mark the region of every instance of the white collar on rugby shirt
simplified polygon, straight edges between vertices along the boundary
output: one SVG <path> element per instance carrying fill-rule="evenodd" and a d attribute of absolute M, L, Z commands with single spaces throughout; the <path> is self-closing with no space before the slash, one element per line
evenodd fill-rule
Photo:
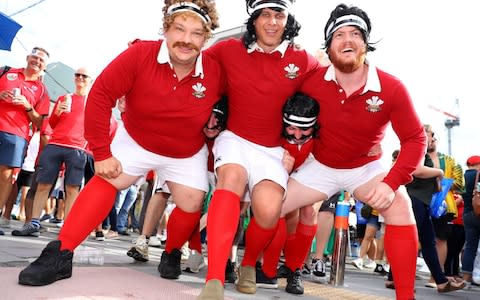
<path fill-rule="evenodd" d="M 273 51 L 272 50 L 269 54 L 273 53 L 277 51 L 280 53 L 282 58 L 283 58 L 287 49 L 289 45 L 289 43 L 287 40 L 283 40 Z M 258 42 L 252 42 L 247 49 L 247 53 L 251 53 L 255 51 L 260 51 L 258 52 L 267 53 L 256 43 Z"/>
<path fill-rule="evenodd" d="M 169 53 L 166 40 L 163 40 L 157 57 L 157 60 L 159 64 L 163 64 L 168 63 L 172 69 L 173 69 L 172 65 L 170 61 Z M 196 60 L 194 77 L 199 77 L 199 75 L 202 80 L 204 76 L 203 65 L 203 58 L 202 53 L 201 51 Z"/>
<path fill-rule="evenodd" d="M 367 82 L 361 94 L 363 94 L 370 90 L 370 91 L 377 92 L 381 92 L 381 88 L 380 81 L 378 75 L 377 68 L 371 63 L 367 60 L 365 62 L 369 67 L 368 73 L 367 76 Z M 327 70 L 323 78 L 327 81 L 334 81 L 338 83 L 336 80 L 335 69 L 333 65 L 330 65 Z"/>

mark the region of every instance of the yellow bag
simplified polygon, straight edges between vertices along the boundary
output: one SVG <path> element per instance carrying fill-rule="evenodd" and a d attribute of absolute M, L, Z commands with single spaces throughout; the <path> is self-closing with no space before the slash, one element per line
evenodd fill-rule
<path fill-rule="evenodd" d="M 446 214 L 448 219 L 452 220 L 458 217 L 458 211 L 453 193 L 453 191 L 460 192 L 464 191 L 465 185 L 463 171 L 460 165 L 456 164 L 453 158 L 449 156 L 443 155 L 439 156 L 440 167 L 444 172 L 444 178 L 450 178 L 454 180 L 452 187 L 448 193 L 445 199 L 447 207 L 447 211 Z"/>

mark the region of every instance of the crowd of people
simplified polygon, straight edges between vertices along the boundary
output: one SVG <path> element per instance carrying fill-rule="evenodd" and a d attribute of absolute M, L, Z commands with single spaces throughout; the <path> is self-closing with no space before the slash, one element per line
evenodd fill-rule
<path fill-rule="evenodd" d="M 467 161 L 469 168 L 464 176 L 453 158 L 437 152 L 433 129 L 421 123 L 407 89 L 400 80 L 378 68 L 367 59 L 367 53 L 377 49 L 370 40 L 371 22 L 367 13 L 358 7 L 340 4 L 333 9 L 324 27 L 325 47 L 330 63 L 326 66 L 293 42 L 301 27 L 292 12 L 294 0 L 246 0 L 248 16 L 244 37 L 221 41 L 202 51 L 219 22 L 214 0 L 165 0 L 163 11 L 163 38 L 156 41 L 135 41 L 109 64 L 95 80 L 86 68 L 77 69 L 74 76 L 75 91 L 60 97 L 49 114 L 49 95 L 40 79 L 50 54 L 45 49 L 36 47 L 27 57 L 27 67 L 0 71 L 0 207 L 4 207 L 0 226 L 8 226 L 8 201 L 12 198 L 14 168 L 21 168 L 30 139 L 37 132 L 40 148 L 25 202 L 25 225 L 11 234 L 15 236 L 40 236 L 41 216 L 59 174 L 63 170 L 65 216 L 57 240 L 49 242 L 38 258 L 20 272 L 18 280 L 21 285 L 41 286 L 72 277 L 73 252 L 92 232 L 99 241 L 105 238 L 102 229 L 109 223 L 107 238 L 128 234 L 128 215 L 137 198 L 138 186 L 145 180 L 151 183 L 141 223 L 137 228 L 142 231 L 127 255 L 138 261 L 149 261 L 148 249 L 163 232 L 161 222 L 169 200 L 173 205 L 163 228 L 167 234 L 158 270 L 162 278 L 177 279 L 181 274 L 182 248 L 190 247 L 187 271 L 197 272 L 206 265 L 201 242 L 203 229 L 207 231 L 208 263 L 204 287 L 197 299 L 224 299 L 224 282 L 234 282 L 239 293 L 254 294 L 258 287 L 277 288 L 277 277 L 287 277 L 286 293 L 304 294 L 302 276 L 312 271 L 315 276 L 324 277 L 326 272 L 324 250 L 330 235 L 336 198 L 344 191 L 371 208 L 358 260 L 352 264 L 363 269 L 363 259 L 372 248 L 377 273 L 385 274 L 382 250 L 377 254 L 374 238 L 377 231 L 383 233 L 383 246 L 390 268 L 386 287 L 395 289 L 397 299 L 414 299 L 416 264 L 419 245 L 432 275 L 431 285 L 441 293 L 454 291 L 475 283 L 471 276 L 480 234 L 480 220 L 473 215 L 471 200 L 475 176 L 480 168 L 480 157 L 474 156 Z M 457 207 L 437 220 L 429 216 L 429 201 L 441 177 L 456 179 L 446 200 L 463 206 L 464 229 L 451 223 L 462 215 Z M 388 170 L 380 162 L 382 140 L 390 123 L 402 145 Z M 466 243 L 460 269 L 461 240 L 455 239 L 463 229 Z M 241 261 L 237 261 L 236 248 L 241 239 L 246 243 Z M 118 105 L 121 112 L 121 123 L 112 119 L 112 109 Z M 318 246 L 310 261 L 311 244 L 315 237 Z M 277 266 L 283 252 L 285 264 Z"/>

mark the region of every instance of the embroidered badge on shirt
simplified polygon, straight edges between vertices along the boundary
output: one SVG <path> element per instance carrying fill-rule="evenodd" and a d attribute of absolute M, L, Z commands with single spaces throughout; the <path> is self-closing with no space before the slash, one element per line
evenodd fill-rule
<path fill-rule="evenodd" d="M 377 97 L 379 96 L 374 96 L 370 99 L 366 100 L 367 105 L 366 110 L 370 112 L 377 112 L 381 111 L 381 105 L 385 102 Z"/>
<path fill-rule="evenodd" d="M 284 69 L 287 73 L 286 72 L 285 76 L 290 79 L 294 79 L 298 77 L 298 73 L 299 69 L 295 64 L 289 64 L 289 65 L 284 68 Z"/>
<path fill-rule="evenodd" d="M 201 83 L 196 83 L 196 84 L 192 86 L 193 90 L 192 96 L 193 94 L 196 98 L 200 99 L 205 97 L 205 93 L 206 89 Z"/>
<path fill-rule="evenodd" d="M 6 76 L 8 80 L 12 81 L 17 79 L 18 78 L 18 74 L 14 73 L 8 73 Z"/>

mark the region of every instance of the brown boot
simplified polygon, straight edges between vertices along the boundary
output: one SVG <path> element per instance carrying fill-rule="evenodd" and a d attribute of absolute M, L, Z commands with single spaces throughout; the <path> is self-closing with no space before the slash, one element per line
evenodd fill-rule
<path fill-rule="evenodd" d="M 214 279 L 210 279 L 206 284 L 202 291 L 198 297 L 197 300 L 223 300 L 224 298 L 224 288 L 220 280 Z"/>
<path fill-rule="evenodd" d="M 238 281 L 236 285 L 236 288 L 238 292 L 249 294 L 255 294 L 256 292 L 256 272 L 255 267 L 249 266 L 240 266 L 239 269 L 239 274 Z"/>

